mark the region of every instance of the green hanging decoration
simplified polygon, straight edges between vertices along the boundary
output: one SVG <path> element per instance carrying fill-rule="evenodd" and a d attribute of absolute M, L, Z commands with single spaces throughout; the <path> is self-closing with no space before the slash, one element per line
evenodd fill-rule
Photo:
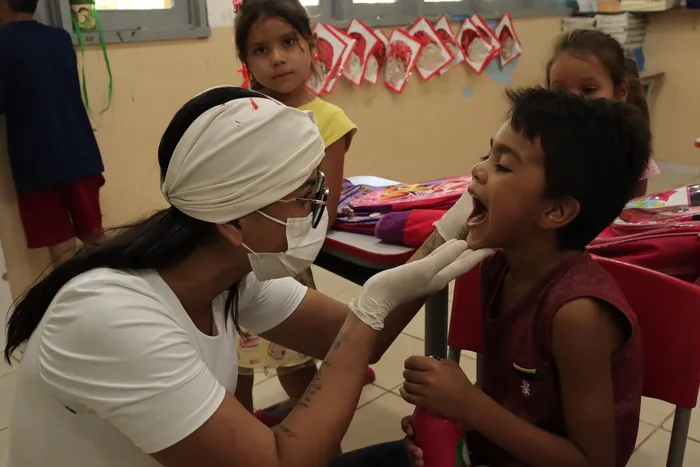
<path fill-rule="evenodd" d="M 113 86 L 113 79 L 101 22 L 99 13 L 95 7 L 95 0 L 70 0 L 71 13 L 73 28 L 76 33 L 81 53 L 81 61 L 82 91 L 86 107 L 89 111 L 97 113 L 103 113 L 108 110 L 112 102 Z M 109 80 L 108 89 L 108 100 L 106 105 L 102 110 L 94 111 L 90 106 L 86 82 L 85 65 L 85 47 L 84 32 L 97 32 L 107 71 Z"/>

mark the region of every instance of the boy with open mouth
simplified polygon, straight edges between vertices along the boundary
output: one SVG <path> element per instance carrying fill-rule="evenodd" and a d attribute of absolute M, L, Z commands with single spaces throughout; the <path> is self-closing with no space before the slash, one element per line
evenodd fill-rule
<path fill-rule="evenodd" d="M 623 467 L 634 450 L 638 427 L 642 385 L 642 349 L 637 319 L 614 280 L 585 251 L 586 245 L 616 218 L 630 197 L 649 160 L 652 149 L 648 124 L 631 105 L 593 100 L 539 88 L 508 90 L 509 116 L 491 140 L 489 153 L 472 170 L 473 180 L 468 192 L 473 198 L 473 210 L 466 221 L 469 231 L 467 240 L 471 249 L 496 249 L 496 253 L 481 264 L 484 368 L 477 388 L 454 362 L 417 356 L 406 359 L 401 395 L 407 402 L 454 421 L 463 428 L 474 466 L 508 467 L 569 466 L 594 467 Z M 408 442 L 366 448 L 370 460 L 381 451 L 394 461 L 383 465 L 424 465 L 422 451 L 412 440 L 413 429 L 408 416 L 402 423 Z M 395 463 L 403 455 L 406 461 Z"/>

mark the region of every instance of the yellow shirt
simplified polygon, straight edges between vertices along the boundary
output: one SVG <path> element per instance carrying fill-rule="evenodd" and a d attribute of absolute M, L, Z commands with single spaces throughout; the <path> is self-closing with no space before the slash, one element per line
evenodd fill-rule
<path fill-rule="evenodd" d="M 308 103 L 297 108 L 300 110 L 309 110 L 313 112 L 316 118 L 318 127 L 326 147 L 328 147 L 343 137 L 346 137 L 346 151 L 349 146 L 357 128 L 341 108 L 335 105 L 318 98 L 316 98 Z"/>

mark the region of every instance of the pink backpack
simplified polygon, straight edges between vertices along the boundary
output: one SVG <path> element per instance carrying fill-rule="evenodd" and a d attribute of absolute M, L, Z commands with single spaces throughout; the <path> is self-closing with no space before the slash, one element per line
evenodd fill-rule
<path fill-rule="evenodd" d="M 690 185 L 660 193 L 653 194 L 630 201 L 617 219 L 588 246 L 591 253 L 652 269 L 692 283 L 700 280 L 700 185 Z"/>

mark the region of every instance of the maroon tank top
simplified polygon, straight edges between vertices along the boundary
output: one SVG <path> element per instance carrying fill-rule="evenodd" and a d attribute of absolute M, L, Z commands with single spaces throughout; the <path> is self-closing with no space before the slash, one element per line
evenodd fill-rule
<path fill-rule="evenodd" d="M 613 354 L 612 371 L 616 412 L 616 466 L 624 467 L 634 450 L 639 422 L 642 384 L 642 350 L 640 333 L 635 315 L 612 277 L 586 253 L 559 266 L 539 281 L 513 310 L 494 318 L 491 311 L 497 304 L 499 293 L 509 268 L 504 254 L 500 251 L 481 265 L 484 334 L 485 338 L 482 390 L 502 406 L 534 425 L 551 433 L 567 437 L 556 364 L 552 352 L 551 328 L 555 314 L 564 304 L 575 299 L 589 297 L 609 303 L 627 318 L 631 327 L 630 338 Z M 476 432 L 470 432 L 468 436 L 469 447 L 473 454 L 474 465 L 487 465 L 493 467 L 521 467 L 525 465 Z"/>

